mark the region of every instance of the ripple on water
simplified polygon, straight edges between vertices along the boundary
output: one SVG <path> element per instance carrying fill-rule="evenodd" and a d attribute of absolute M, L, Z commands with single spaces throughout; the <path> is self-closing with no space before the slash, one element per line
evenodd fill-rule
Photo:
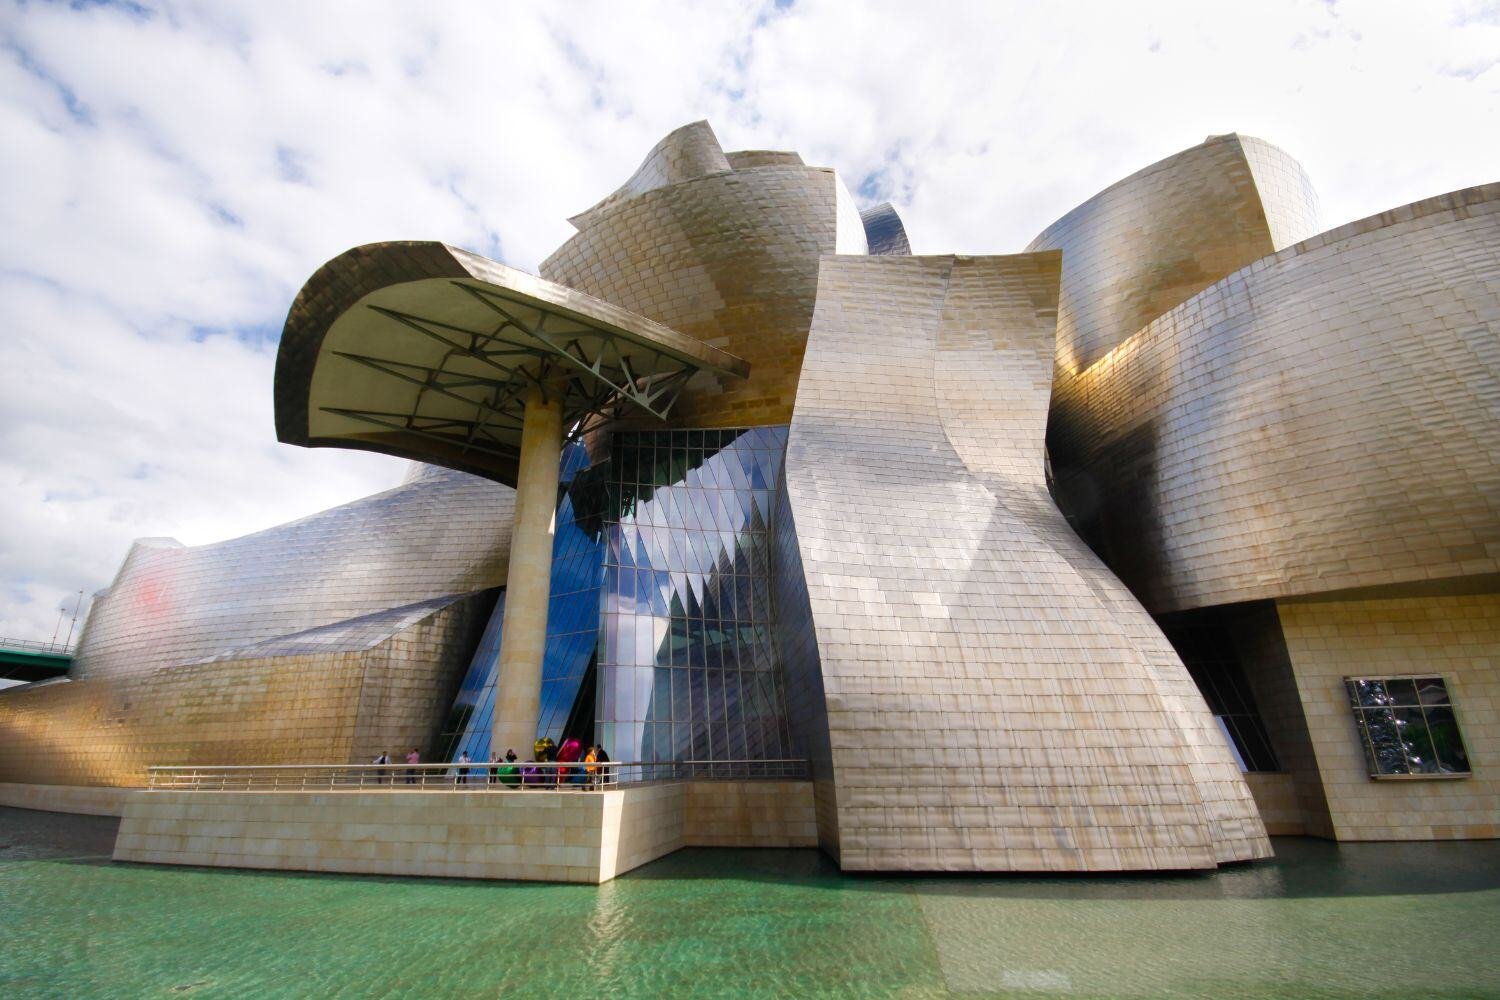
<path fill-rule="evenodd" d="M 603 886 L 471 882 L 170 868 L 30 858 L 0 862 L 0 910 L 8 939 L 0 954 L 0 996 L 370 997 L 483 996 L 903 996 L 1235 998 L 1500 997 L 1500 844 L 1344 845 L 1282 838 L 1277 861 L 1200 876 L 1133 878 L 847 877 L 813 851 L 683 851 Z"/>

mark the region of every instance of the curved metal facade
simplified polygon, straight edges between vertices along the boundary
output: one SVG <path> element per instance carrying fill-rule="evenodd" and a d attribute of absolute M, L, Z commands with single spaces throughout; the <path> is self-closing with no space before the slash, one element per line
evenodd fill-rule
<path fill-rule="evenodd" d="M 137 541 L 109 589 L 94 601 L 70 675 L 76 680 L 141 672 L 224 656 L 240 647 L 412 603 L 499 587 L 504 582 L 514 495 L 511 489 L 461 473 L 443 472 L 291 523 L 220 543 L 186 548 L 170 539 Z"/>
<path fill-rule="evenodd" d="M 1157 317 L 1223 276 L 1316 231 L 1316 198 L 1298 163 L 1265 142 L 1231 135 L 1211 137 L 1200 145 L 1170 156 L 1110 186 L 1053 223 L 1027 247 L 1027 251 L 1063 250 L 1063 266 L 1057 328 L 1058 378 L 1060 385 Z"/>
<path fill-rule="evenodd" d="M 1060 388 L 1054 404 L 1053 455 L 1075 470 L 1059 488 L 1099 510 L 1084 526 L 1095 546 L 1154 611 L 1500 573 L 1500 253 L 1500 184 L 1429 199 L 1330 231 L 1240 269 L 1155 320 Z"/>
<path fill-rule="evenodd" d="M 652 183 L 632 183 L 574 220 L 581 230 L 541 264 L 541 275 L 650 318 L 749 362 L 751 375 L 745 381 L 704 374 L 694 379 L 676 403 L 671 420 L 678 426 L 727 427 L 789 422 L 816 289 L 819 256 L 826 254 L 866 252 L 864 228 L 852 198 L 834 172 L 763 154 L 747 159 L 731 154 L 723 160 L 754 164 L 726 170 L 700 148 L 712 137 L 706 125 L 673 132 L 649 158 L 680 164 L 671 171 L 650 170 Z M 681 153 L 673 148 L 680 144 L 693 147 Z"/>
<path fill-rule="evenodd" d="M 543 282 L 439 244 L 377 244 L 330 261 L 297 296 L 278 363 L 278 432 L 288 440 L 409 453 L 504 480 L 504 462 L 471 463 L 453 441 L 483 431 L 485 398 L 434 398 L 481 384 L 449 361 L 475 355 L 407 323 L 424 350 L 360 383 L 351 356 L 372 360 L 390 332 L 339 318 L 386 295 L 420 297 L 448 327 L 493 340 L 461 310 L 486 282 L 560 309 L 580 303 L 608 338 L 621 322 L 738 357 L 687 379 L 674 407 L 580 427 L 564 459 L 538 730 L 603 741 L 617 760 L 807 756 L 813 761 L 820 841 L 849 869 L 1087 871 L 1202 868 L 1269 854 L 1265 828 L 1231 747 L 1181 659 L 1147 611 L 1186 611 L 1172 626 L 1202 645 L 1204 678 L 1222 636 L 1264 671 L 1243 687 L 1285 714 L 1269 737 L 1301 782 L 1329 741 L 1321 702 L 1304 721 L 1298 683 L 1356 669 L 1365 644 L 1330 659 L 1308 630 L 1284 638 L 1278 619 L 1316 623 L 1334 612 L 1285 600 L 1353 588 L 1492 588 L 1500 573 L 1500 184 L 1432 199 L 1316 237 L 1317 201 L 1304 171 L 1285 152 L 1252 137 L 1217 136 L 1129 176 L 1062 217 L 1017 256 L 916 258 L 890 205 L 859 212 L 839 177 L 783 151 L 724 152 L 704 121 L 668 134 L 622 187 L 572 220 L 579 231 L 542 264 Z M 132 783 L 144 763 L 347 759 L 426 740 L 449 705 L 448 744 L 485 758 L 515 495 L 506 487 L 427 467 L 396 489 L 253 536 L 189 549 L 165 539 L 139 542 L 87 623 L 71 681 L 0 692 L 0 779 Z M 373 414 L 383 399 L 405 415 L 397 442 L 310 420 L 356 388 Z M 650 396 L 649 374 L 624 363 L 610 391 Z M 1446 662 L 1461 665 L 1486 623 L 1446 638 Z M 1351 620 L 1378 615 L 1377 599 L 1333 609 Z M 1255 721 L 1249 693 L 1217 711 Z M 348 364 L 319 368 L 324 342 Z M 1342 822 L 1330 796 L 1321 808 L 1329 830 Z M 604 351 L 574 360 L 597 377 Z"/>
<path fill-rule="evenodd" d="M 1043 438 L 1050 387 L 1060 254 L 1040 253 L 1007 257 L 825 258 L 787 457 L 785 512 L 796 533 L 796 563 L 805 580 L 806 604 L 797 609 L 797 581 L 783 583 L 780 628 L 798 720 L 816 757 L 822 840 L 848 869 L 1100 870 L 1201 867 L 1270 854 L 1257 811 L 1230 753 L 1185 669 L 1143 609 L 1072 532 L 1047 495 L 1043 472 Z"/>
<path fill-rule="evenodd" d="M 13 689 L 0 694 L 0 782 L 140 784 L 147 764 L 291 762 L 362 759 L 405 743 L 429 750 L 507 568 L 513 490 L 453 471 L 415 469 L 402 486 L 276 528 L 213 545 L 185 547 L 169 539 L 144 539 L 133 546 L 111 587 L 94 601 L 68 681 Z"/>

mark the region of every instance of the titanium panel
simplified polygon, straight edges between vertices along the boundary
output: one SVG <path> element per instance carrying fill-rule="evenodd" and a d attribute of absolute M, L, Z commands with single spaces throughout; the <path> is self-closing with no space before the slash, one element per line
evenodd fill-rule
<path fill-rule="evenodd" d="M 144 672 L 222 656 L 241 647 L 423 601 L 503 586 L 508 558 L 514 492 L 506 487 L 456 472 L 442 471 L 342 506 L 241 538 L 190 548 L 169 539 L 144 539 L 135 543 L 110 588 L 93 602 L 69 676 L 78 680 Z"/>
<path fill-rule="evenodd" d="M 1500 185 L 1486 185 L 1419 202 L 1330 231 L 1238 270 L 1165 314 L 1063 385 L 1054 396 L 1052 439 L 1059 491 L 1094 546 L 1153 611 L 1493 574 L 1500 565 Z"/>
<path fill-rule="evenodd" d="M 822 788 L 820 838 L 834 837 L 845 869 L 1110 870 L 1207 867 L 1271 853 L 1254 802 L 1212 717 L 1186 671 L 1148 615 L 1072 532 L 1045 492 L 1042 443 L 1052 370 L 1060 254 L 1040 253 L 1003 257 L 825 257 L 785 470 L 787 506 L 807 584 L 806 620 L 780 623 L 790 691 L 823 695 L 828 758 L 814 763 Z M 826 738 L 816 731 L 808 742 L 817 756 Z M 778 593 L 795 597 L 784 576 Z"/>
<path fill-rule="evenodd" d="M 819 255 L 841 251 L 865 253 L 863 225 L 846 188 L 831 169 L 802 166 L 798 157 L 734 154 L 741 165 L 729 170 L 682 171 L 679 181 L 639 189 L 587 212 L 580 231 L 541 264 L 542 276 L 614 303 L 746 360 L 751 367 L 748 380 L 706 374 L 695 377 L 674 405 L 673 426 L 732 427 L 788 423 L 816 292 Z M 664 147 L 679 140 L 696 144 L 712 136 L 706 127 L 667 137 Z M 718 163 L 700 151 L 682 154 L 683 161 Z M 620 427 L 645 428 L 650 425 L 628 415 Z"/>
<path fill-rule="evenodd" d="M 1027 251 L 1063 250 L 1062 294 L 1059 302 L 1057 356 L 1059 384 L 1097 360 L 1146 324 L 1220 278 L 1285 245 L 1276 241 L 1306 238 L 1316 232 L 1316 199 L 1299 164 L 1265 142 L 1232 134 L 1208 138 L 1203 144 L 1170 156 L 1110 186 L 1053 223 L 1027 247 Z"/>
<path fill-rule="evenodd" d="M 893 206 L 888 201 L 863 211 L 861 218 L 866 234 L 870 255 L 888 255 L 911 256 L 911 249 L 903 222 Z"/>
<path fill-rule="evenodd" d="M 493 599 L 491 591 L 453 598 L 370 646 L 368 629 L 317 652 L 258 655 L 137 671 L 120 671 L 101 677 L 0 691 L 0 782 L 135 786 L 144 784 L 148 765 L 259 764 L 368 761 L 381 751 L 418 745 L 428 754 Z"/>

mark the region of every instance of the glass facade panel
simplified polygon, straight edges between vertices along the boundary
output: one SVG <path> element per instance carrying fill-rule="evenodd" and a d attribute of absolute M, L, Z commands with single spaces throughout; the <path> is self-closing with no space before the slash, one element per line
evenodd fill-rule
<path fill-rule="evenodd" d="M 601 527 L 604 501 L 602 468 L 591 465 L 587 448 L 575 442 L 564 450 L 560 475 L 561 490 L 557 514 L 538 730 L 560 742 L 564 734 L 588 740 L 592 733 L 592 718 L 572 718 L 581 701 L 578 697 L 594 665 L 599 638 L 599 602 L 602 560 Z M 454 760 L 464 751 L 475 761 L 488 760 L 505 596 L 502 591 L 439 740 L 439 759 Z M 529 759 L 531 747 L 515 747 L 517 755 Z"/>
<path fill-rule="evenodd" d="M 604 643 L 598 669 L 605 690 L 629 688 L 633 696 L 600 699 L 599 737 L 616 760 L 753 759 L 781 756 L 789 746 L 785 708 L 774 674 L 780 669 L 769 644 L 770 503 L 785 457 L 786 427 L 743 430 L 664 431 L 615 435 L 606 495 L 612 500 L 604 525 L 605 590 L 600 601 L 604 634 L 621 637 Z"/>
<path fill-rule="evenodd" d="M 564 453 L 538 732 L 561 742 L 566 736 L 602 743 L 613 760 L 764 759 L 792 754 L 777 660 L 771 642 L 771 500 L 784 460 L 786 427 L 745 430 L 670 431 L 615 434 L 605 459 L 592 462 L 585 447 L 571 444 Z M 488 759 L 504 600 L 503 593 L 444 729 L 441 747 L 450 761 L 466 750 L 474 760 Z"/>
<path fill-rule="evenodd" d="M 1444 681 L 1439 677 L 1370 679 L 1347 678 L 1345 682 L 1371 777 L 1410 775 L 1460 776 L 1470 773 L 1467 756 Z"/>

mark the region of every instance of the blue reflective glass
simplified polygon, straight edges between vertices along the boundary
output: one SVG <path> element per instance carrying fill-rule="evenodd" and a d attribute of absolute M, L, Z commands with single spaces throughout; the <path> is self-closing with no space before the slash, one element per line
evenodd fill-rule
<path fill-rule="evenodd" d="M 566 725 L 580 726 L 581 685 L 590 677 L 595 735 L 615 760 L 750 759 L 788 754 L 784 699 L 770 635 L 772 501 L 784 458 L 786 427 L 740 430 L 664 431 L 614 434 L 606 461 L 590 463 L 587 449 L 574 444 L 565 451 L 556 540 L 539 732 L 560 740 Z M 497 608 L 457 699 L 448 730 L 450 759 L 466 749 L 475 760 L 487 758 L 502 611 Z"/>
<path fill-rule="evenodd" d="M 564 448 L 560 471 L 561 493 L 557 511 L 538 733 L 560 741 L 600 642 L 600 595 L 605 563 L 606 539 L 600 529 L 607 496 L 605 466 L 592 464 L 586 446 L 575 443 Z M 453 760 L 466 751 L 474 761 L 489 759 L 504 600 L 502 593 L 469 667 L 440 740 L 438 759 Z M 517 755 L 529 755 L 529 748 L 516 747 Z M 589 731 L 578 734 L 587 739 Z"/>

